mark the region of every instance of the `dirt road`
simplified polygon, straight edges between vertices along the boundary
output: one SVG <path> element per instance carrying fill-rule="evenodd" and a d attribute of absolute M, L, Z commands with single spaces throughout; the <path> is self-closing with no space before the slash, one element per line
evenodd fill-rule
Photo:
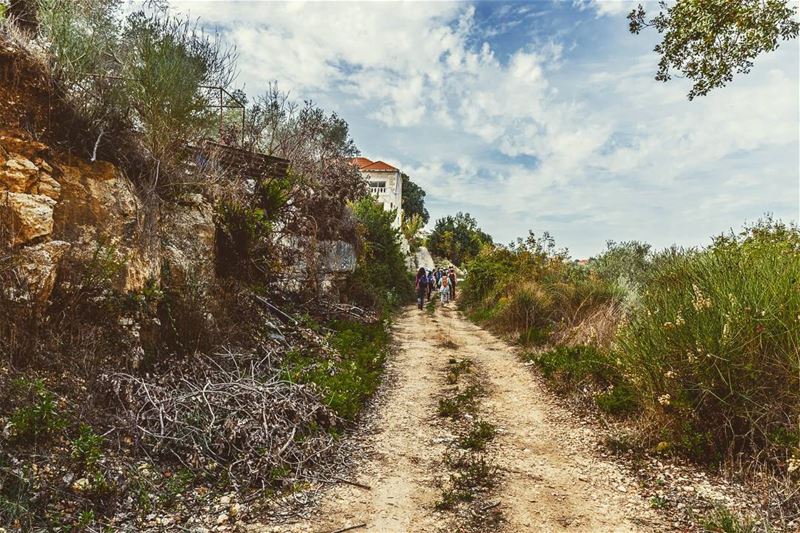
<path fill-rule="evenodd" d="M 285 527 L 278 530 L 332 532 L 349 526 L 366 525 L 354 531 L 397 532 L 433 532 L 459 529 L 449 513 L 433 509 L 441 493 L 442 459 L 447 444 L 454 437 L 436 414 L 436 405 L 445 387 L 445 370 L 449 358 L 470 359 L 483 378 L 486 393 L 482 402 L 483 416 L 499 428 L 492 445 L 495 462 L 503 474 L 491 497 L 498 501 L 504 523 L 491 528 L 507 532 L 570 531 L 601 532 L 658 531 L 658 519 L 615 463 L 601 460 L 593 450 L 592 430 L 572 420 L 507 344 L 464 319 L 455 308 L 437 309 L 434 317 L 412 308 L 405 312 L 394 327 L 397 349 L 388 367 L 389 379 L 370 433 L 364 436 L 368 457 L 354 474 L 356 481 L 371 486 L 371 491 L 342 483 L 325 492 L 310 521 Z M 435 340 L 447 336 L 453 344 L 444 348 Z"/>

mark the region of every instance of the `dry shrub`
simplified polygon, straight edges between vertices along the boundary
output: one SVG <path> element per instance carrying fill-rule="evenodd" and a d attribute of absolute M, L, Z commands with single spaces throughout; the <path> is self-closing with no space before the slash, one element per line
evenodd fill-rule
<path fill-rule="evenodd" d="M 623 307 L 616 301 L 601 305 L 587 308 L 586 314 L 575 323 L 566 325 L 555 331 L 551 338 L 552 342 L 558 345 L 575 346 L 585 344 L 594 345 L 604 348 L 609 348 L 614 340 L 617 329 L 624 317 Z"/>
<path fill-rule="evenodd" d="M 198 472 L 224 468 L 234 486 L 241 488 L 260 485 L 264 487 L 274 481 L 275 472 L 290 473 L 296 478 L 308 477 L 310 468 L 319 465 L 325 451 L 333 447 L 333 440 L 330 434 L 321 430 L 335 425 L 336 416 L 323 405 L 312 387 L 287 382 L 276 370 L 271 354 L 223 352 L 213 356 L 198 356 L 188 365 L 182 365 L 159 377 L 138 376 L 122 373 L 109 374 L 106 378 L 120 402 L 120 423 L 148 452 L 182 464 L 186 468 Z"/>

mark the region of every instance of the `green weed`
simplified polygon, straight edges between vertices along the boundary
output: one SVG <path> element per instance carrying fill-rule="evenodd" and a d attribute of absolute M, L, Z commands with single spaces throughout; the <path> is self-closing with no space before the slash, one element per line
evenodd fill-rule
<path fill-rule="evenodd" d="M 464 414 L 472 414 L 476 411 L 477 405 L 477 398 L 483 393 L 483 389 L 478 385 L 471 385 L 462 391 L 451 397 L 439 399 L 437 412 L 440 417 L 447 417 L 453 419 L 459 418 Z"/>
<path fill-rule="evenodd" d="M 483 451 L 488 443 L 496 436 L 496 427 L 491 423 L 484 421 L 476 421 L 471 428 L 468 434 L 464 436 L 459 440 L 458 444 L 460 448 L 476 451 Z"/>
<path fill-rule="evenodd" d="M 723 507 L 719 507 L 702 519 L 701 524 L 705 531 L 711 533 L 753 533 L 757 530 L 755 522 L 748 518 L 734 513 L 728 509 Z"/>
<path fill-rule="evenodd" d="M 488 462 L 484 456 L 466 453 L 447 456 L 446 461 L 449 467 L 455 470 L 450 476 L 448 488 L 443 491 L 441 499 L 435 503 L 436 508 L 441 510 L 450 509 L 460 502 L 467 502 L 472 501 L 477 490 L 494 487 L 497 477 L 497 469 Z"/>
<path fill-rule="evenodd" d="M 380 382 L 383 367 L 389 348 L 390 338 L 383 322 L 364 324 L 358 322 L 338 321 L 329 325 L 334 331 L 328 342 L 342 355 L 339 360 L 320 359 L 316 354 L 309 353 L 291 352 L 286 355 L 283 362 L 285 377 L 295 382 L 314 383 L 322 393 L 325 402 L 341 417 L 348 420 L 354 420 L 366 401 L 376 390 Z"/>
<path fill-rule="evenodd" d="M 55 395 L 46 389 L 43 381 L 22 379 L 14 382 L 13 387 L 24 392 L 26 398 L 25 405 L 19 407 L 12 412 L 9 418 L 15 440 L 24 441 L 35 441 L 47 438 L 64 429 L 67 421 L 59 411 Z"/>
<path fill-rule="evenodd" d="M 102 450 L 103 438 L 95 433 L 91 427 L 82 423 L 79 428 L 79 435 L 71 442 L 72 452 L 71 451 L 72 458 L 79 462 L 85 469 L 90 470 L 95 468 L 102 457 Z"/>
<path fill-rule="evenodd" d="M 465 359 L 458 360 L 460 359 L 451 358 L 448 363 L 447 379 L 448 384 L 455 385 L 462 374 L 471 372 L 471 369 L 473 365 L 472 361 Z"/>

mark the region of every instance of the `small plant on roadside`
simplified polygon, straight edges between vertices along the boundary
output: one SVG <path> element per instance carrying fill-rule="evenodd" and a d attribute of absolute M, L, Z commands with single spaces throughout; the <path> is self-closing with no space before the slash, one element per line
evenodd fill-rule
<path fill-rule="evenodd" d="M 465 359 L 460 359 L 451 358 L 448 363 L 447 380 L 448 384 L 455 385 L 462 374 L 471 372 L 473 364 L 471 360 Z"/>
<path fill-rule="evenodd" d="M 651 508 L 656 509 L 664 509 L 668 506 L 669 500 L 665 497 L 660 495 L 656 495 L 650 498 L 650 504 Z"/>
<path fill-rule="evenodd" d="M 426 313 L 430 316 L 432 316 L 435 314 L 436 306 L 436 299 L 434 298 L 427 302 L 425 309 Z"/>
<path fill-rule="evenodd" d="M 496 427 L 491 423 L 484 421 L 476 421 L 473 425 L 468 434 L 464 436 L 459 440 L 458 444 L 460 448 L 476 451 L 483 451 L 488 443 L 496 436 Z"/>
<path fill-rule="evenodd" d="M 756 530 L 756 523 L 749 518 L 737 514 L 724 507 L 719 507 L 707 515 L 701 520 L 701 524 L 705 531 L 709 533 L 754 533 Z"/>
<path fill-rule="evenodd" d="M 472 501 L 478 491 L 495 486 L 497 478 L 497 468 L 488 461 L 485 456 L 461 452 L 463 453 L 448 454 L 445 459 L 446 464 L 455 471 L 450 475 L 448 488 L 443 490 L 442 497 L 436 504 L 437 509 L 450 509 L 460 502 L 467 502 Z"/>
<path fill-rule="evenodd" d="M 51 436 L 65 428 L 66 420 L 59 411 L 55 395 L 46 389 L 43 381 L 37 379 L 33 380 L 21 379 L 14 383 L 15 388 L 22 391 L 26 397 L 25 404 L 17 408 L 10 416 L 10 422 L 15 440 L 23 441 L 37 441 Z"/>
<path fill-rule="evenodd" d="M 439 400 L 437 412 L 439 416 L 454 419 L 461 417 L 464 414 L 471 414 L 475 412 L 477 405 L 477 397 L 483 393 L 483 389 L 478 385 L 470 385 L 463 391 L 449 398 L 442 398 Z"/>

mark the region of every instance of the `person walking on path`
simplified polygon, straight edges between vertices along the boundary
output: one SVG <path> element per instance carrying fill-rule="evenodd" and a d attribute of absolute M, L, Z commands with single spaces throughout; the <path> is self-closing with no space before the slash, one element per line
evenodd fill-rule
<path fill-rule="evenodd" d="M 450 289 L 450 299 L 455 301 L 456 295 L 456 275 L 453 267 L 450 267 L 448 276 Z"/>
<path fill-rule="evenodd" d="M 424 267 L 420 267 L 416 275 L 415 285 L 415 289 L 418 309 L 422 310 L 427 286 L 427 276 Z"/>
<path fill-rule="evenodd" d="M 441 279 L 440 296 L 441 303 L 444 307 L 448 304 L 450 297 L 449 279 L 445 275 Z"/>
<path fill-rule="evenodd" d="M 431 300 L 432 293 L 435 289 L 435 278 L 432 271 L 427 271 L 427 282 L 426 287 L 427 291 L 427 301 Z"/>

